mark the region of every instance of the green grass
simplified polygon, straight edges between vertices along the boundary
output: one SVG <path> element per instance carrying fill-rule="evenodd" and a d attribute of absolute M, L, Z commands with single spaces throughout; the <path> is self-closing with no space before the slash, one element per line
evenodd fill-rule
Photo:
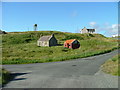
<path fill-rule="evenodd" d="M 117 41 L 109 38 L 107 38 L 100 34 L 88 34 L 70 33 L 66 33 L 55 31 L 37 31 L 35 32 L 31 31 L 29 32 L 17 32 L 11 33 L 4 35 L 3 34 L 2 45 L 2 64 L 18 64 L 35 63 L 40 63 L 49 62 L 62 61 L 74 59 L 80 58 L 97 55 L 104 53 L 110 52 L 111 51 L 117 48 Z M 63 44 L 65 40 L 72 39 L 77 39 L 80 41 L 81 47 L 78 49 L 68 49 L 63 47 L 63 46 L 45 47 L 38 47 L 36 43 L 40 36 L 46 35 L 50 35 L 52 34 L 54 33 L 56 38 L 57 38 L 59 44 Z"/>
<path fill-rule="evenodd" d="M 115 56 L 107 61 L 101 66 L 103 72 L 104 71 L 106 73 L 113 75 L 120 76 L 120 67 L 119 69 L 120 65 L 119 61 L 120 55 L 115 55 Z"/>

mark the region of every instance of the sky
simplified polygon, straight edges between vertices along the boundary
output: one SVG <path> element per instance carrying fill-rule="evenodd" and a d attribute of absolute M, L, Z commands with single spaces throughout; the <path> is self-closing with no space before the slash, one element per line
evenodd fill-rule
<path fill-rule="evenodd" d="M 118 26 L 120 26 L 118 23 L 118 3 L 116 2 L 2 2 L 2 25 L 1 29 L 6 31 L 9 32 L 28 31 L 33 31 L 33 25 L 36 24 L 38 25 L 38 31 L 58 31 L 76 33 L 80 33 L 80 30 L 85 27 L 88 28 L 94 28 L 96 29 L 96 33 L 98 33 L 102 34 L 106 36 L 110 36 L 118 33 Z"/>

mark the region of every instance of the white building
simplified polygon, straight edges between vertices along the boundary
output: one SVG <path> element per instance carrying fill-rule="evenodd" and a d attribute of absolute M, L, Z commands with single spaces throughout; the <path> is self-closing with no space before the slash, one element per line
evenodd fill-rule
<path fill-rule="evenodd" d="M 81 33 L 91 33 L 91 34 L 95 32 L 95 29 L 87 29 L 85 26 L 81 31 Z"/>
<path fill-rule="evenodd" d="M 119 34 L 116 34 L 112 35 L 112 37 L 116 37 L 120 36 Z"/>

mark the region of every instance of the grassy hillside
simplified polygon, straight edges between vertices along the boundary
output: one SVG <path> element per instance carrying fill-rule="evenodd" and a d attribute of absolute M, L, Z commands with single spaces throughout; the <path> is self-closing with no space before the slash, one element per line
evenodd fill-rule
<path fill-rule="evenodd" d="M 2 41 L 3 49 L 2 56 L 3 64 L 17 64 L 34 63 L 52 62 L 55 61 L 61 61 L 73 59 L 85 57 L 91 56 L 103 53 L 109 52 L 114 49 L 117 48 L 117 40 L 112 40 L 114 39 L 107 38 L 100 34 L 88 34 L 70 33 L 66 33 L 55 31 L 30 31 L 28 32 L 14 32 L 4 35 L 3 36 Z M 65 40 L 72 39 L 77 39 L 80 41 L 81 47 L 78 49 L 72 50 L 74 49 L 68 49 L 63 47 L 63 46 L 45 47 L 38 47 L 36 42 L 39 38 L 40 37 L 45 35 L 49 35 L 53 34 L 54 33 L 56 38 L 57 38 L 59 44 L 63 44 Z"/>

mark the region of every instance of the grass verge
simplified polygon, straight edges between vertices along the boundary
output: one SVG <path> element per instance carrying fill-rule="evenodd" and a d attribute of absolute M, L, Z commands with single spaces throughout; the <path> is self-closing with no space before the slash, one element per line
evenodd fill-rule
<path fill-rule="evenodd" d="M 104 63 L 101 67 L 102 71 L 109 74 L 113 75 L 120 76 L 120 65 L 119 61 L 120 55 L 116 55 Z"/>

